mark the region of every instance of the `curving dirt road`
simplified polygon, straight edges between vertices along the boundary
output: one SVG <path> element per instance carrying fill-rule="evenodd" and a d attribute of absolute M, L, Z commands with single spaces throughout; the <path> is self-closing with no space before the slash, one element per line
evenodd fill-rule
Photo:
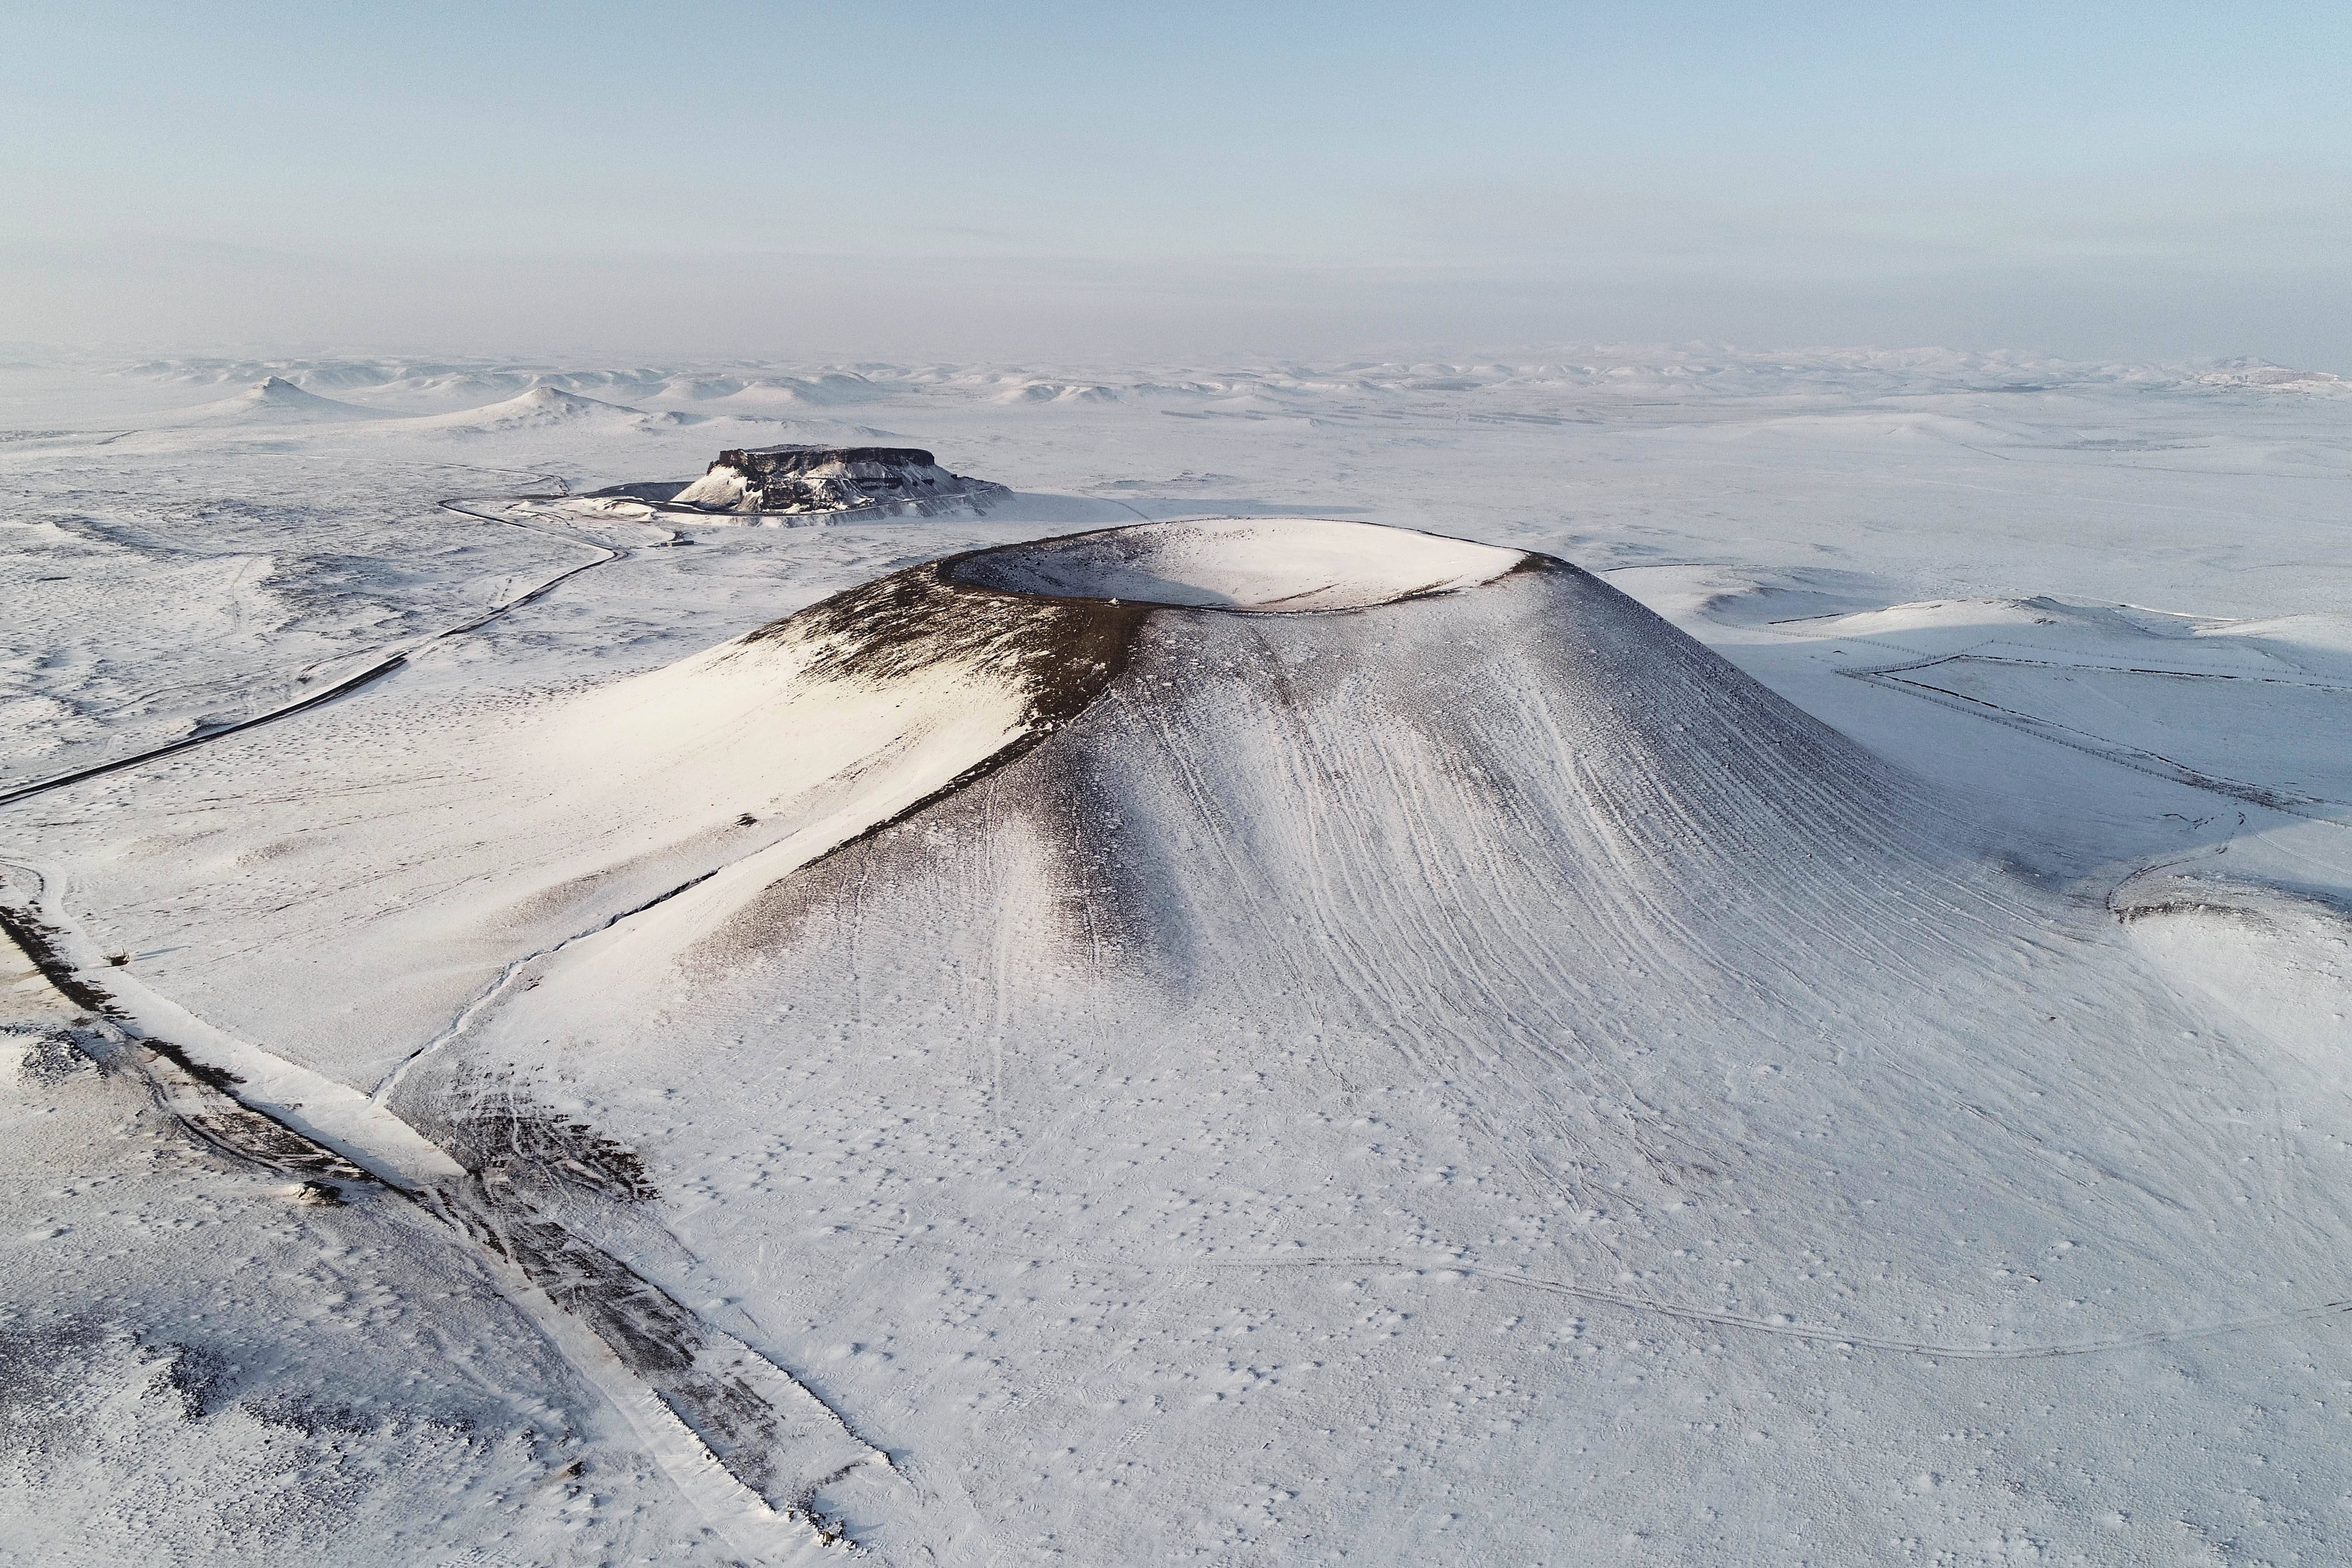
<path fill-rule="evenodd" d="M 125 757 L 54 775 L 0 793 L 1 807 L 76 784 L 177 754 L 322 706 L 375 682 L 404 665 L 415 653 L 434 644 L 473 632 L 516 609 L 535 601 L 569 579 L 633 553 L 627 549 L 597 545 L 511 519 L 470 509 L 465 502 L 496 500 L 557 500 L 569 495 L 569 483 L 555 476 L 539 476 L 560 488 L 552 494 L 450 498 L 436 502 L 440 508 L 464 516 L 514 528 L 595 552 L 595 558 L 567 569 L 497 605 L 484 614 L 426 637 L 400 652 L 384 656 L 317 691 L 264 713 Z"/>

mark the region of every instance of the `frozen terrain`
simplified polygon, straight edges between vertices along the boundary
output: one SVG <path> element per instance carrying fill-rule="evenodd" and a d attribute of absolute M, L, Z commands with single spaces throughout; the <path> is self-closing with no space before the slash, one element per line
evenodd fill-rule
<path fill-rule="evenodd" d="M 49 361 L 0 366 L 0 968 L 1 1562 L 454 1563 L 2330 1563 L 2352 1518 L 2352 385 L 2271 365 L 2103 366 L 1941 353 L 1590 351 L 1544 363 L 1150 368 L 520 364 L 388 359 Z M 671 505 L 723 449 L 902 450 L 1012 487 L 969 503 L 781 518 Z"/>

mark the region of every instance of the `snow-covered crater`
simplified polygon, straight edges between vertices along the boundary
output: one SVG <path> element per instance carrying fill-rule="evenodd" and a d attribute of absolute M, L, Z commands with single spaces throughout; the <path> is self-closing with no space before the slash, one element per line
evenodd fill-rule
<path fill-rule="evenodd" d="M 1528 558 L 1522 552 L 1379 525 L 1333 520 L 1223 518 L 1133 526 L 983 552 L 954 563 L 950 575 L 965 584 L 1038 595 L 1266 613 L 1357 608 L 1486 583 L 1518 567 Z"/>

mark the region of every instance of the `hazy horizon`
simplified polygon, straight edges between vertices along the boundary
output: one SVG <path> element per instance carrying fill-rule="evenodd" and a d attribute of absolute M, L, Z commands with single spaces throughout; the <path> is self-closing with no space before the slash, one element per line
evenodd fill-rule
<path fill-rule="evenodd" d="M 0 65 L 0 1559 L 240 1568 L 993 1568 L 1317 1565 L 2326 1563 L 2352 1501 L 2346 1020 L 2352 1013 L 2352 8 L 2304 4 L 1277 5 L 567 3 L 152 6 L 25 7 Z"/>
<path fill-rule="evenodd" d="M 284 23 L 257 5 L 215 6 L 201 18 L 136 5 L 27 15 L 6 65 L 9 164 L 21 199 L 0 223 L 0 339 L 59 344 L 580 351 L 829 358 L 1353 356 L 1403 345 L 1628 341 L 2000 348 L 2094 359 L 2259 358 L 2352 374 L 2352 111 L 2340 90 L 2352 19 L 2319 5 L 1981 8 L 1955 20 L 1821 5 L 1765 16 L 1710 4 L 1634 18 L 1590 7 L 1481 6 L 1438 19 L 1394 6 L 1112 16 L 1043 3 L 972 12 L 904 3 L 846 14 L 751 5 L 367 9 Z"/>

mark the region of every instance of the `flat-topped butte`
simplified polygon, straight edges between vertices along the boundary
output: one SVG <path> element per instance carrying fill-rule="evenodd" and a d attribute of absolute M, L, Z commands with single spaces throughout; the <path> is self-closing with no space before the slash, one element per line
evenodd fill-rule
<path fill-rule="evenodd" d="M 873 510 L 929 513 L 947 505 L 982 504 L 1011 496 L 1008 487 L 951 473 L 938 465 L 932 452 L 911 447 L 782 445 L 723 450 L 703 477 L 677 493 L 672 503 L 709 511 L 792 514 Z"/>

